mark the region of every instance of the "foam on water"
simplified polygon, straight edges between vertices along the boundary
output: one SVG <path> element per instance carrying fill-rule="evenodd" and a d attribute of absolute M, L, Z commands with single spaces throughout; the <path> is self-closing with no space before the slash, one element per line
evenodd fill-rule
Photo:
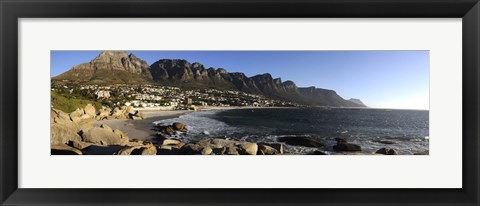
<path fill-rule="evenodd" d="M 153 122 L 154 125 L 158 125 L 160 124 L 167 125 L 171 124 L 175 122 L 181 122 L 185 124 L 188 131 L 188 135 L 179 137 L 181 139 L 188 142 L 195 140 L 201 139 L 203 137 L 223 137 L 233 133 L 237 130 L 235 127 L 232 127 L 223 122 L 210 118 L 214 115 L 219 111 L 201 111 L 199 112 L 194 112 L 183 115 L 176 118 L 157 121 Z"/>

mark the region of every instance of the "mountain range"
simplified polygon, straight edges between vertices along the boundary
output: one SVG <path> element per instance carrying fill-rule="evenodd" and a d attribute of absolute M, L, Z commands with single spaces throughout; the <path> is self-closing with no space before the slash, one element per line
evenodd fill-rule
<path fill-rule="evenodd" d="M 295 102 L 301 104 L 315 106 L 354 107 L 366 107 L 360 100 L 356 99 L 345 100 L 341 97 L 333 90 L 311 87 L 297 87 L 295 83 L 291 81 L 283 81 L 279 78 L 274 78 L 268 73 L 247 77 L 244 73 L 238 72 L 229 72 L 222 68 L 206 68 L 200 63 L 191 63 L 186 60 L 178 59 L 161 59 L 150 65 L 145 61 L 140 59 L 133 54 L 129 54 L 125 51 L 104 51 L 94 59 L 87 63 L 80 64 L 61 74 L 52 78 L 53 81 L 60 80 L 65 80 L 80 84 L 97 84 L 101 85 L 124 84 L 154 84 L 168 86 L 174 86 L 189 89 L 195 89 L 210 88 L 234 90 L 263 95 L 271 98 Z"/>

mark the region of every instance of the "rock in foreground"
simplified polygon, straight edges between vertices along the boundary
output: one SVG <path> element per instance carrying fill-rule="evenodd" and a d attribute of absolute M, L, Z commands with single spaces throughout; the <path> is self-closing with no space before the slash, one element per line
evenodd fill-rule
<path fill-rule="evenodd" d="M 383 148 L 380 149 L 375 152 L 377 154 L 392 155 L 398 155 L 397 151 L 393 149 Z"/>
<path fill-rule="evenodd" d="M 130 141 L 129 140 L 128 136 L 119 130 L 114 130 L 112 129 L 107 125 L 104 124 L 99 127 L 96 127 L 90 128 L 84 131 L 82 131 L 82 141 L 102 145 L 122 145 L 126 144 Z"/>
<path fill-rule="evenodd" d="M 353 152 L 362 151 L 361 147 L 358 145 L 352 143 L 348 143 L 345 139 L 340 138 L 336 138 L 337 144 L 333 146 L 333 149 L 336 151 L 340 151 Z"/>
<path fill-rule="evenodd" d="M 324 145 L 323 143 L 317 140 L 310 137 L 304 136 L 286 136 L 278 138 L 279 143 L 280 142 L 284 142 L 287 144 L 297 146 L 311 147 L 316 148 L 323 147 Z"/>

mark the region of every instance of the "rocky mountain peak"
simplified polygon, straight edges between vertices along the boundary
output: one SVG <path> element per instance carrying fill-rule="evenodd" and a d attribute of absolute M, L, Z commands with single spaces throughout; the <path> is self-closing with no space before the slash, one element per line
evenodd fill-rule
<path fill-rule="evenodd" d="M 101 81 L 103 78 L 107 82 L 115 82 L 122 83 L 140 80 L 142 82 L 148 81 L 152 79 L 149 69 L 149 65 L 144 61 L 132 54 L 128 55 L 127 51 L 103 51 L 95 58 L 89 62 L 72 67 L 73 68 L 56 78 L 61 79 L 69 79 L 77 82 L 94 81 Z M 135 76 L 128 76 L 133 74 Z"/>
<path fill-rule="evenodd" d="M 274 84 L 279 85 L 283 84 L 282 83 L 281 78 L 276 78 L 274 79 L 273 80 Z"/>
<path fill-rule="evenodd" d="M 281 84 L 285 87 L 296 87 L 296 85 L 293 81 L 289 80 L 286 81 Z"/>
<path fill-rule="evenodd" d="M 145 61 L 141 60 L 132 54 L 128 55 L 127 51 L 103 51 L 94 59 L 90 63 L 89 68 L 96 70 L 117 70 L 126 71 L 131 73 L 140 74 L 148 72 L 149 65 Z"/>
<path fill-rule="evenodd" d="M 217 71 L 218 73 L 223 74 L 227 74 L 228 72 L 223 68 L 218 68 Z"/>
<path fill-rule="evenodd" d="M 104 51 L 100 53 L 93 61 L 101 59 L 112 58 L 125 58 L 129 56 L 127 52 L 125 51 Z"/>
<path fill-rule="evenodd" d="M 270 75 L 272 74 L 266 73 L 262 74 L 256 75 L 250 78 L 258 80 L 260 80 L 268 82 L 273 81 L 273 77 Z"/>

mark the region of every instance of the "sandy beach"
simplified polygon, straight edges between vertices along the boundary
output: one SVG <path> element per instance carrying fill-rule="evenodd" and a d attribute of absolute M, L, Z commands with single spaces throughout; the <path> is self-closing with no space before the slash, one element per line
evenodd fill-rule
<path fill-rule="evenodd" d="M 136 139 L 145 140 L 151 138 L 152 132 L 152 123 L 159 120 L 175 118 L 184 114 L 188 113 L 193 111 L 183 110 L 172 110 L 168 111 L 156 110 L 142 110 L 143 113 L 147 115 L 147 118 L 142 120 L 119 119 L 111 120 L 103 120 L 95 122 L 93 126 L 99 126 L 104 123 L 113 129 L 118 129 L 125 133 L 127 133 L 130 139 Z"/>

